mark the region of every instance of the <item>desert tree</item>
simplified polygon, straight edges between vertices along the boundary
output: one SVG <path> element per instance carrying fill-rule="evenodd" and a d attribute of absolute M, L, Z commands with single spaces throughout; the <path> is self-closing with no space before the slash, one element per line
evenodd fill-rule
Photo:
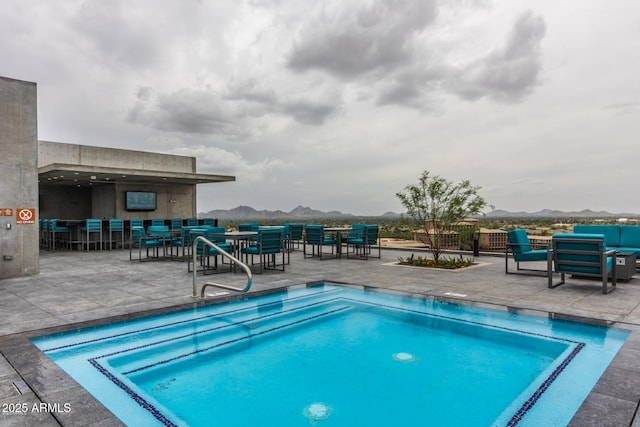
<path fill-rule="evenodd" d="M 482 213 L 483 208 L 487 205 L 485 201 L 478 193 L 481 187 L 474 186 L 467 180 L 455 183 L 439 176 L 432 176 L 429 171 L 424 170 L 420 176 L 417 184 L 411 184 L 406 186 L 403 191 L 396 193 L 396 195 L 406 210 L 406 215 L 416 229 L 425 229 L 429 246 L 435 262 L 437 265 L 443 248 L 442 236 L 452 231 L 453 226 L 468 217 Z"/>

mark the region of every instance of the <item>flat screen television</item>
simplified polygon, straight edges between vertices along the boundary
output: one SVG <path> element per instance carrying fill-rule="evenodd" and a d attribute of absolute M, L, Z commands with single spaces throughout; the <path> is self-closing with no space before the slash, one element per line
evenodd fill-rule
<path fill-rule="evenodd" d="M 125 209 L 128 211 L 155 211 L 157 206 L 156 201 L 156 192 L 131 191 L 127 191 L 125 194 Z"/>

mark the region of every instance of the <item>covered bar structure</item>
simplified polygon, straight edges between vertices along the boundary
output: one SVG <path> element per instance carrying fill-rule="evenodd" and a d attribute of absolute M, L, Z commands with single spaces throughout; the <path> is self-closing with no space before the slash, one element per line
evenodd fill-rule
<path fill-rule="evenodd" d="M 39 212 L 41 218 L 59 218 L 76 220 L 87 218 L 98 218 L 105 219 L 116 217 L 126 220 L 134 217 L 145 219 L 157 218 L 196 217 L 196 186 L 200 184 L 234 181 L 235 176 L 196 173 L 196 158 L 184 156 L 43 141 L 38 142 L 38 176 Z M 141 206 L 127 206 L 127 196 L 134 193 L 153 195 L 153 205 Z"/>

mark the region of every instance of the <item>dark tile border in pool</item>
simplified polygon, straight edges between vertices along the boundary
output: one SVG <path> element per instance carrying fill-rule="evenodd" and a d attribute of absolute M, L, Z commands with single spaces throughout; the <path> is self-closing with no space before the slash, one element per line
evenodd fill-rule
<path fill-rule="evenodd" d="M 0 337 L 0 352 L 15 371 L 15 377 L 27 385 L 33 396 L 21 396 L 15 400 L 56 404 L 71 403 L 71 411 L 21 414 L 21 421 L 11 424 L 20 426 L 47 425 L 45 419 L 52 425 L 85 425 L 120 426 L 124 424 L 34 345 L 29 339 L 34 337 L 171 312 L 200 306 L 250 298 L 297 288 L 333 284 L 428 299 L 569 320 L 604 326 L 614 326 L 630 330 L 631 334 L 592 391 L 574 416 L 569 425 L 578 427 L 601 426 L 604 418 L 616 425 L 632 425 L 640 403 L 640 325 L 606 321 L 595 318 L 585 318 L 561 313 L 495 304 L 458 297 L 437 295 L 333 281 L 318 280 L 310 283 L 292 283 L 258 291 L 252 291 L 247 294 L 231 294 L 201 301 L 70 324 Z M 625 382 L 609 380 L 623 375 Z"/>

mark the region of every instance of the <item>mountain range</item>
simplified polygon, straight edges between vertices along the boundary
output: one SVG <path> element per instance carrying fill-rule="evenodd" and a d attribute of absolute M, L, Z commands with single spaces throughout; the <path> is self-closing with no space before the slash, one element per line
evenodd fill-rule
<path fill-rule="evenodd" d="M 589 209 L 585 209 L 580 211 L 564 211 L 548 209 L 543 209 L 536 212 L 511 212 L 503 210 L 497 210 L 487 213 L 486 217 L 493 218 L 498 218 L 502 217 L 509 218 L 522 218 L 526 217 L 533 218 L 609 218 L 632 217 L 638 217 L 638 214 L 628 213 L 613 213 L 605 211 L 594 211 Z"/>
<path fill-rule="evenodd" d="M 365 217 L 337 211 L 332 211 L 326 212 L 313 209 L 309 207 L 298 206 L 289 212 L 278 210 L 273 211 L 267 210 L 257 210 L 248 206 L 239 206 L 235 208 L 227 210 L 213 210 L 198 214 L 202 217 L 211 217 L 224 220 L 243 219 L 313 219 L 318 218 L 351 219 L 361 217 Z M 577 211 L 563 211 L 547 209 L 543 209 L 536 212 L 512 212 L 504 210 L 495 210 L 486 214 L 487 218 L 605 218 L 638 217 L 638 214 L 626 213 L 612 213 L 604 211 L 595 211 L 588 209 Z M 368 217 L 377 217 L 391 219 L 401 218 L 401 214 L 392 212 L 386 212 L 380 215 L 373 215 Z"/>
<path fill-rule="evenodd" d="M 198 214 L 202 217 L 211 217 L 224 220 L 229 219 L 285 219 L 289 218 L 294 219 L 335 218 L 346 218 L 344 219 L 364 217 L 338 211 L 332 211 L 326 212 L 299 205 L 291 211 L 287 212 L 280 210 L 271 211 L 269 210 L 257 210 L 248 206 L 239 206 L 235 208 L 227 210 L 213 210 Z M 388 212 L 374 217 L 398 218 L 402 215 L 392 212 Z"/>

